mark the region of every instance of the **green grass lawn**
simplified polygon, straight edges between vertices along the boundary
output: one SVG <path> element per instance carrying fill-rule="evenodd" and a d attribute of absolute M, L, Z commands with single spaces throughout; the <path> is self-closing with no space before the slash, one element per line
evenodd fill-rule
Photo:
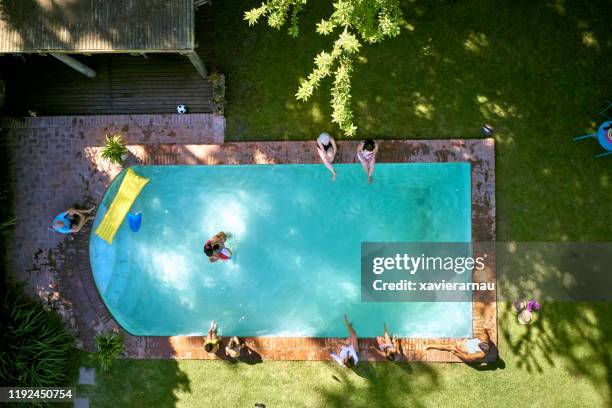
<path fill-rule="evenodd" d="M 92 406 L 135 407 L 169 406 L 186 407 L 252 407 L 255 402 L 264 402 L 269 407 L 419 407 L 473 406 L 478 405 L 502 407 L 520 406 L 537 407 L 605 407 L 610 401 L 611 360 L 612 306 L 608 303 L 583 305 L 557 304 L 544 305 L 542 317 L 533 327 L 520 326 L 506 306 L 500 305 L 500 322 L 501 332 L 499 346 L 502 359 L 497 365 L 483 371 L 463 364 L 385 363 L 359 364 L 354 373 L 329 362 L 264 362 L 256 365 L 236 364 L 219 361 L 128 360 L 118 362 L 109 374 L 97 373 L 97 386 L 80 386 L 79 393 L 90 397 Z"/>
<path fill-rule="evenodd" d="M 594 160 L 594 155 L 601 151 L 595 140 L 573 143 L 572 137 L 592 131 L 601 119 L 595 115 L 612 96 L 612 37 L 610 29 L 611 1 L 471 1 L 405 2 L 405 24 L 401 36 L 378 45 L 365 47 L 354 74 L 353 93 L 358 137 L 423 139 L 480 137 L 480 126 L 486 121 L 496 128 L 497 237 L 499 241 L 611 241 L 612 158 Z M 100 376 L 96 388 L 80 388 L 93 399 L 92 406 L 173 406 L 248 407 L 263 401 L 270 407 L 534 406 L 539 407 L 610 406 L 612 379 L 612 309 L 609 303 L 547 303 L 538 324 L 526 328 L 517 324 L 506 305 L 500 304 L 500 354 L 503 362 L 485 372 L 463 364 L 361 364 L 354 374 L 327 362 L 267 362 L 256 365 L 193 361 L 121 361 L 110 374 Z M 249 29 L 241 14 L 261 0 L 242 2 L 215 2 L 217 68 L 227 75 L 227 141 L 313 139 L 322 131 L 338 132 L 329 119 L 328 81 L 308 103 L 297 103 L 294 98 L 299 79 L 308 75 L 315 53 L 330 46 L 330 39 L 314 34 L 314 25 L 330 11 L 328 2 L 316 1 L 302 14 L 300 39 L 293 39 L 262 24 Z"/>
<path fill-rule="evenodd" d="M 510 2 L 488 1 L 404 2 L 405 24 L 401 36 L 373 46 L 365 46 L 353 78 L 353 104 L 359 137 L 423 139 L 440 138 L 479 138 L 482 123 L 490 123 L 496 128 L 497 222 L 499 241 L 608 241 L 611 235 L 612 214 L 607 203 L 612 195 L 611 158 L 595 160 L 594 155 L 602 151 L 595 140 L 573 142 L 572 137 L 592 131 L 602 118 L 595 115 L 612 99 L 612 39 L 609 17 L 612 13 L 612 5 L 609 0 L 593 1 Z M 328 1 L 314 1 L 302 14 L 300 38 L 293 39 L 284 31 L 271 30 L 263 23 L 251 28 L 241 18 L 243 11 L 261 1 L 215 3 L 217 69 L 227 74 L 227 140 L 294 140 L 313 139 L 325 129 L 337 136 L 337 127 L 330 123 L 329 81 L 325 82 L 309 103 L 297 102 L 294 97 L 299 79 L 308 76 L 317 52 L 329 48 L 333 38 L 314 34 L 314 24 L 326 16 L 331 7 Z"/>

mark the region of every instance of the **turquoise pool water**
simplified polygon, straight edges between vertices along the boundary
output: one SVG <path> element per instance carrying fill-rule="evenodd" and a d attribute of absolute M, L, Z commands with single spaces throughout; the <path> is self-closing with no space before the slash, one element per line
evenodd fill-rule
<path fill-rule="evenodd" d="M 403 164 L 377 164 L 374 184 L 369 185 L 360 164 L 337 164 L 338 179 L 333 183 L 324 165 L 161 166 L 135 166 L 133 170 L 151 180 L 132 206 L 132 212 L 143 212 L 141 231 L 133 233 L 125 220 L 111 246 L 92 232 L 90 243 L 90 257 L 95 281 L 103 300 L 120 325 L 135 335 L 184 335 L 205 333 L 211 320 L 218 320 L 221 334 L 244 336 L 298 336 L 335 337 L 347 335 L 341 316 L 347 312 L 359 336 L 372 337 L 381 333 L 383 321 L 398 335 L 409 337 L 468 337 L 472 334 L 471 303 L 360 303 L 360 242 L 471 242 L 470 167 L 468 163 Z M 203 243 L 220 229 L 233 234 L 227 245 L 236 255 L 231 261 L 211 264 L 203 252 Z M 113 181 L 99 206 L 93 229 L 100 223 L 126 172 Z"/>

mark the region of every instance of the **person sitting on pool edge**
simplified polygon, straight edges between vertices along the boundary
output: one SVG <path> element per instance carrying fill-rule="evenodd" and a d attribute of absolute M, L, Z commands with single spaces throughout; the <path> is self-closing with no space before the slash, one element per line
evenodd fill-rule
<path fill-rule="evenodd" d="M 229 249 L 225 247 L 225 243 L 227 239 L 227 235 L 222 231 L 220 231 L 206 242 L 204 246 L 204 253 L 208 256 L 211 263 L 216 261 L 220 259 L 227 260 L 231 258 L 232 254 Z"/>
<path fill-rule="evenodd" d="M 339 355 L 335 353 L 331 353 L 330 356 L 339 364 L 343 367 L 351 368 L 357 365 L 359 359 L 357 354 L 358 348 L 358 341 L 357 336 L 353 328 L 348 319 L 346 313 L 343 318 L 349 332 L 349 336 L 346 340 L 346 343 L 342 343 Z"/>
<path fill-rule="evenodd" d="M 245 347 L 244 343 L 240 342 L 239 338 L 235 336 L 231 338 L 226 347 L 225 350 L 226 355 L 232 359 L 238 359 L 240 358 L 242 349 Z"/>
<path fill-rule="evenodd" d="M 357 157 L 363 167 L 365 171 L 368 176 L 368 182 L 372 183 L 373 179 L 372 176 L 375 166 L 375 158 L 378 151 L 378 144 L 372 139 L 368 138 L 361 142 L 357 147 Z"/>
<path fill-rule="evenodd" d="M 375 352 L 382 357 L 386 357 L 390 361 L 395 361 L 396 356 L 398 356 L 400 350 L 399 345 L 399 341 L 394 334 L 390 337 L 385 322 L 384 325 L 384 336 L 377 336 L 376 339 L 377 343 L 377 347 L 371 346 L 374 352 Z"/>
<path fill-rule="evenodd" d="M 217 325 L 216 321 L 212 321 L 206 338 L 204 342 L 204 348 L 208 353 L 215 354 L 219 350 L 220 340 L 217 334 Z"/>
<path fill-rule="evenodd" d="M 52 224 L 52 228 L 57 232 L 65 234 L 79 232 L 89 220 L 93 220 L 95 216 L 90 215 L 96 208 L 95 206 L 88 210 L 80 210 L 73 208 L 71 208 L 55 217 Z"/>
<path fill-rule="evenodd" d="M 327 133 L 321 133 L 317 139 L 317 150 L 321 159 L 323 163 L 332 174 L 332 181 L 335 181 L 336 177 L 336 172 L 332 165 L 336 155 L 337 151 L 337 146 L 335 140 Z"/>
<path fill-rule="evenodd" d="M 485 358 L 491 347 L 491 342 L 489 330 L 490 326 L 485 324 L 483 332 L 479 337 L 475 338 L 461 340 L 453 344 L 447 344 L 435 343 L 427 345 L 424 349 L 433 349 L 447 351 L 451 352 L 465 362 L 473 362 Z"/>

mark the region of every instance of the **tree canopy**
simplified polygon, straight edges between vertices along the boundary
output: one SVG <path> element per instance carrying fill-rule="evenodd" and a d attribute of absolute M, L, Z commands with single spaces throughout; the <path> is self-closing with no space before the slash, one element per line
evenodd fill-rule
<path fill-rule="evenodd" d="M 355 136 L 357 129 L 353 121 L 353 113 L 351 105 L 351 77 L 354 59 L 358 54 L 363 43 L 377 43 L 389 37 L 396 37 L 400 32 L 400 23 L 402 14 L 398 0 L 333 0 L 334 12 L 316 25 L 316 32 L 321 35 L 338 34 L 331 50 L 320 52 L 314 59 L 314 68 L 305 80 L 302 80 L 295 95 L 298 100 L 307 101 L 326 77 L 333 76 L 333 84 L 331 92 L 332 122 L 337 123 L 346 136 Z M 307 4 L 308 0 L 267 0 L 257 7 L 245 12 L 244 18 L 252 26 L 264 17 L 270 27 L 279 29 L 288 24 L 288 34 L 296 38 L 299 34 L 299 13 Z"/>

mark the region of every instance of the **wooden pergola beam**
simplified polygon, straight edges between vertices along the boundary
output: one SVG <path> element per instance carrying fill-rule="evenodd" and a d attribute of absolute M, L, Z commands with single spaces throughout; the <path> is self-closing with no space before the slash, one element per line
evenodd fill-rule
<path fill-rule="evenodd" d="M 194 66 L 198 72 L 204 79 L 208 79 L 208 74 L 207 69 L 205 65 L 199 56 L 195 51 L 186 54 L 190 61 Z"/>
<path fill-rule="evenodd" d="M 92 69 L 70 56 L 62 53 L 50 53 L 50 55 L 86 76 L 92 79 L 96 77 L 96 71 Z"/>

